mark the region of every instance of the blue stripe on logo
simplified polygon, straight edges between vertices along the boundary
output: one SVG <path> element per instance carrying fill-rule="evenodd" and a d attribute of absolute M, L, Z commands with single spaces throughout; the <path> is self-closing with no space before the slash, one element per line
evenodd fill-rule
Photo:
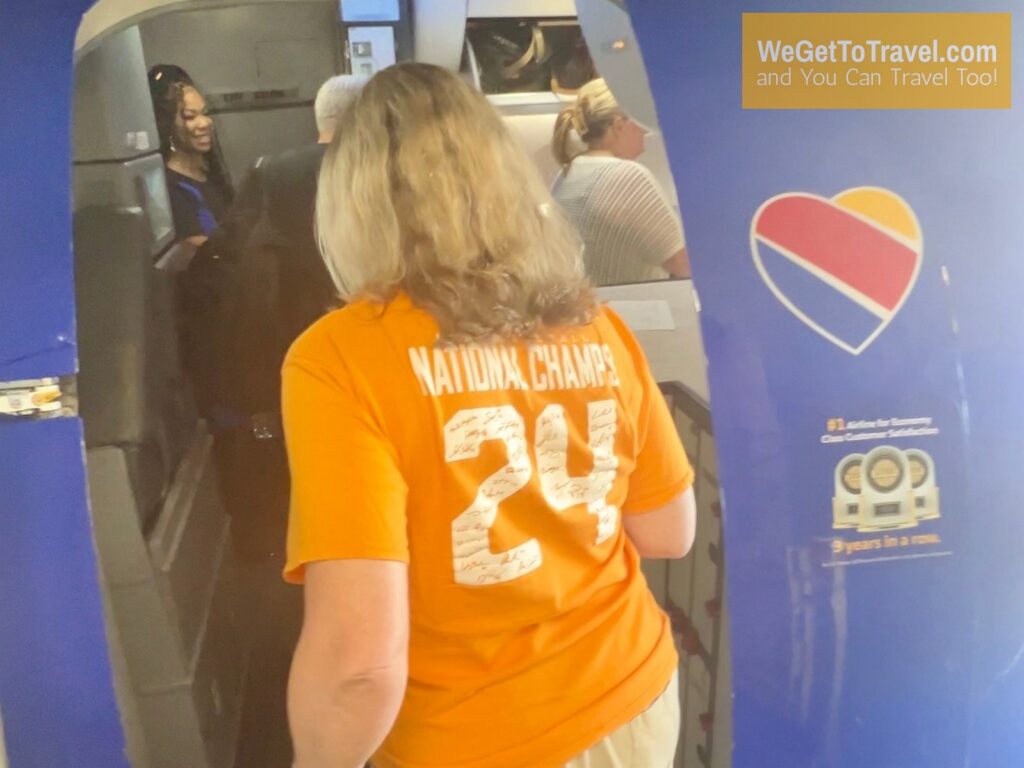
<path fill-rule="evenodd" d="M 859 347 L 881 324 L 882 320 L 770 246 L 758 239 L 757 248 L 764 268 L 778 289 L 796 307 L 824 330 L 853 347 Z"/>

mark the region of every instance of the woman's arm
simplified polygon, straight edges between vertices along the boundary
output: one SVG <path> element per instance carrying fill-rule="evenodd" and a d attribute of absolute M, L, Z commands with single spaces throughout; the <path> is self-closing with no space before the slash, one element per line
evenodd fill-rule
<path fill-rule="evenodd" d="M 623 516 L 623 526 L 627 535 L 633 543 L 641 557 L 648 558 L 676 559 L 685 556 L 693 545 L 695 534 L 695 504 L 693 488 L 691 487 L 667 503 L 649 512 Z"/>
<path fill-rule="evenodd" d="M 690 265 L 687 248 L 684 246 L 666 261 L 662 263 L 663 268 L 671 275 L 678 278 L 689 278 L 691 275 Z"/>
<path fill-rule="evenodd" d="M 288 688 L 288 713 L 295 754 L 294 768 L 362 768 L 383 741 L 394 722 L 403 699 L 407 679 L 408 619 L 407 565 L 389 560 L 352 559 L 319 561 L 308 564 L 305 571 L 305 611 L 302 631 L 292 664 Z"/>
<path fill-rule="evenodd" d="M 675 210 L 653 175 L 646 167 L 631 161 L 623 161 L 606 173 L 604 198 L 613 205 L 607 214 L 617 230 L 615 237 L 621 242 L 624 249 L 623 258 L 635 258 L 646 264 L 661 266 L 675 277 L 690 277 L 689 261 L 682 227 Z"/>
<path fill-rule="evenodd" d="M 202 245 L 206 243 L 208 237 L 204 235 L 195 235 L 181 240 L 180 244 L 183 249 L 187 257 L 185 264 L 190 263 Z"/>

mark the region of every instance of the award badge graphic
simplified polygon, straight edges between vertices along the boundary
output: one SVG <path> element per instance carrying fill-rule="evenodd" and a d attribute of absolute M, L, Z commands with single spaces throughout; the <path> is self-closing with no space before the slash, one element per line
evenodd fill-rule
<path fill-rule="evenodd" d="M 917 527 L 920 521 L 940 519 L 939 490 L 936 481 L 934 462 L 930 454 L 918 448 L 902 450 L 893 446 L 883 445 L 872 449 L 867 454 L 855 453 L 843 457 L 836 466 L 834 474 L 833 529 L 854 528 L 861 532 Z"/>
<path fill-rule="evenodd" d="M 779 301 L 803 323 L 829 341 L 853 355 L 859 355 L 885 330 L 904 304 L 916 283 L 923 256 L 922 236 L 916 216 L 907 203 L 892 191 L 874 187 L 859 187 L 846 190 L 830 198 L 799 192 L 782 194 L 765 201 L 754 215 L 751 227 L 752 257 L 763 280 Z"/>

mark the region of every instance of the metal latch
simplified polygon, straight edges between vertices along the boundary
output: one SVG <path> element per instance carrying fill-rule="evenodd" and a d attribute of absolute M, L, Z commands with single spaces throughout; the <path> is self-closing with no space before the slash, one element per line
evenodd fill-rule
<path fill-rule="evenodd" d="M 44 418 L 65 415 L 64 394 L 59 377 L 0 382 L 0 416 L 27 417 Z"/>

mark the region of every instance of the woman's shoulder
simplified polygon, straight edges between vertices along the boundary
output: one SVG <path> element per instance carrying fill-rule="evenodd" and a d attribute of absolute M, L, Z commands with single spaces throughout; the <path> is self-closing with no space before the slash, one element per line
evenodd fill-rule
<path fill-rule="evenodd" d="M 623 211 L 635 207 L 646 210 L 655 199 L 669 205 L 666 193 L 650 169 L 638 162 L 632 160 L 616 159 L 595 182 L 594 186 L 599 187 L 604 195 L 614 197 L 618 210 Z"/>
<path fill-rule="evenodd" d="M 193 180 L 188 177 L 165 165 L 164 168 L 164 173 L 167 184 L 170 189 L 173 190 L 183 182 L 187 183 Z"/>
<path fill-rule="evenodd" d="M 339 348 L 338 340 L 349 338 L 361 331 L 362 321 L 366 316 L 369 302 L 359 301 L 327 312 L 309 326 L 293 343 L 288 354 L 288 358 L 299 357 L 310 359 L 317 359 L 330 356 L 331 351 Z"/>
<path fill-rule="evenodd" d="M 396 340 L 404 341 L 403 337 L 436 336 L 436 326 L 427 314 L 413 306 L 404 293 L 388 300 L 369 298 L 358 299 L 338 309 L 330 311 L 315 322 L 293 342 L 288 354 L 288 360 L 299 358 L 324 363 L 341 359 L 355 360 L 366 358 L 378 359 L 393 347 Z"/>
<path fill-rule="evenodd" d="M 617 336 L 632 339 L 632 334 L 622 317 L 616 312 L 608 302 L 600 302 L 594 317 L 594 323 L 599 326 L 610 327 L 614 330 Z"/>
<path fill-rule="evenodd" d="M 608 161 L 607 165 L 606 176 L 611 179 L 626 181 L 639 181 L 656 184 L 655 178 L 652 172 L 640 162 L 634 160 L 618 158 L 613 158 Z"/>
<path fill-rule="evenodd" d="M 200 179 L 184 174 L 165 165 L 164 167 L 165 177 L 169 187 L 192 187 L 201 191 L 212 189 L 221 190 L 227 190 L 227 184 L 214 177 L 208 176 L 204 179 Z"/>
<path fill-rule="evenodd" d="M 201 194 L 208 183 L 208 181 L 199 180 L 179 172 L 169 167 L 165 166 L 165 177 L 169 191 L 172 195 L 179 194 L 194 198 L 197 193 Z"/>
<path fill-rule="evenodd" d="M 595 157 L 581 156 L 573 160 L 569 168 L 560 172 L 553 185 L 554 193 L 564 187 L 577 187 L 581 183 L 585 183 L 591 188 L 596 185 L 605 186 L 638 184 L 650 184 L 655 179 L 648 169 L 640 163 L 630 160 L 604 156 Z"/>

